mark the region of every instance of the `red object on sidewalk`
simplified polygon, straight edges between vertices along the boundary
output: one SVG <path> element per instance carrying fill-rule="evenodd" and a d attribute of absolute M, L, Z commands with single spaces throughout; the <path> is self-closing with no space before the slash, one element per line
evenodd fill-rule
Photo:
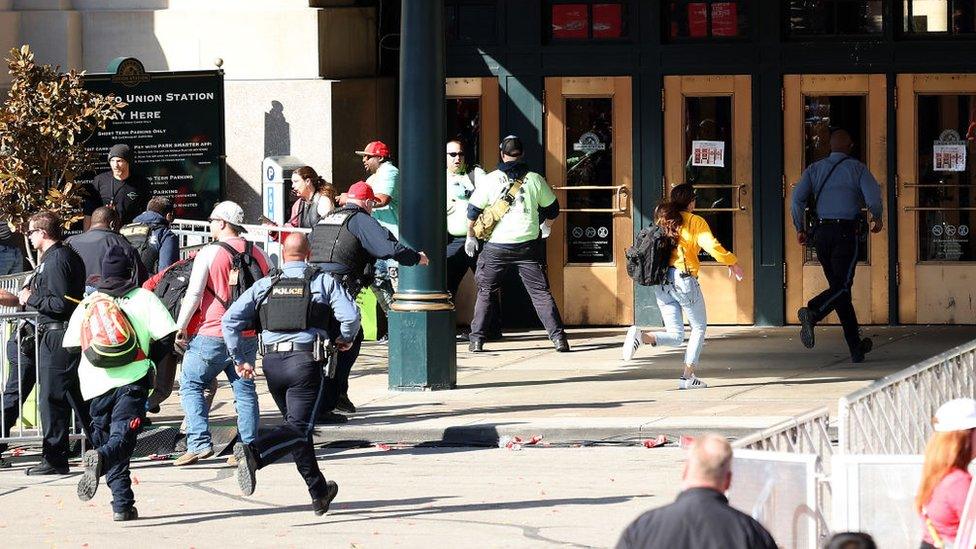
<path fill-rule="evenodd" d="M 646 448 L 654 448 L 658 447 L 663 446 L 669 442 L 665 435 L 660 435 L 653 439 L 647 439 L 643 441 L 643 446 Z"/>

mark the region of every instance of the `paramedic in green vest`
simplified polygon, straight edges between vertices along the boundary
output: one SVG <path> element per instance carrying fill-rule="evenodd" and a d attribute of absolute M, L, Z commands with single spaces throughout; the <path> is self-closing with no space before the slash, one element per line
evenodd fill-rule
<path fill-rule="evenodd" d="M 130 476 L 129 465 L 140 427 L 145 418 L 148 397 L 153 385 L 153 364 L 149 357 L 152 343 L 165 338 L 176 331 L 176 325 L 162 302 L 151 292 L 137 286 L 133 280 L 133 266 L 124 247 L 114 245 L 107 250 L 102 260 L 101 275 L 94 293 L 85 298 L 71 316 L 63 341 L 64 348 L 75 352 L 82 351 L 78 374 L 83 398 L 90 401 L 91 417 L 91 438 L 94 447 L 83 455 L 84 472 L 77 486 L 77 495 L 83 502 L 92 499 L 99 485 L 100 477 L 104 475 L 112 494 L 113 521 L 128 521 L 138 518 Z M 92 349 L 84 349 L 82 333 L 87 310 L 95 299 L 103 299 L 107 295 L 114 299 L 129 322 L 138 346 L 134 361 L 115 367 L 97 367 L 91 362 Z"/>
<path fill-rule="evenodd" d="M 448 241 L 445 266 L 447 287 L 456 306 L 459 287 L 468 271 L 475 272 L 478 254 L 470 258 L 464 250 L 468 224 L 467 213 L 468 202 L 477 184 L 486 174 L 480 166 L 467 164 L 464 148 L 460 140 L 455 139 L 447 142 L 446 147 L 447 223 Z M 487 335 L 487 341 L 501 340 L 501 325 L 500 291 L 492 294 L 489 304 L 489 317 L 490 325 Z M 461 341 L 468 341 L 468 334 L 458 336 Z"/>
<path fill-rule="evenodd" d="M 529 295 L 538 316 L 558 352 L 566 352 L 570 350 L 560 313 L 552 296 L 546 271 L 545 240 L 541 238 L 540 224 L 556 218 L 559 212 L 559 204 L 551 188 L 541 175 L 530 171 L 523 160 L 523 144 L 517 136 L 509 135 L 500 144 L 501 161 L 495 170 L 484 177 L 470 196 L 467 215 L 469 222 L 464 251 L 472 258 L 478 251 L 480 244 L 474 233 L 474 223 L 485 209 L 505 197 L 516 181 L 523 181 L 508 210 L 497 222 L 478 259 L 475 277 L 478 291 L 468 348 L 472 352 L 483 352 L 489 324 L 489 305 L 491 294 L 500 288 L 501 282 L 510 267 L 517 268 L 523 284 Z"/>

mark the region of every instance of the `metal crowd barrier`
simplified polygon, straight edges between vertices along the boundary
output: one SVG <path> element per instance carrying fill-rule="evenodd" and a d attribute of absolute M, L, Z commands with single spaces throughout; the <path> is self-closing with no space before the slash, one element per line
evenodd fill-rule
<path fill-rule="evenodd" d="M 0 276 L 0 290 L 4 290 L 16 295 L 26 284 L 33 271 L 31 271 Z M 11 312 L 16 312 L 18 308 L 16 307 L 0 306 L 0 314 Z"/>
<path fill-rule="evenodd" d="M 275 266 L 280 266 L 281 257 L 279 240 L 291 232 L 310 233 L 310 229 L 287 226 L 274 227 L 263 225 L 242 225 L 246 232 L 242 236 L 246 239 L 259 245 L 268 254 Z M 190 253 L 201 248 L 212 241 L 209 221 L 177 219 L 171 223 L 170 228 L 179 239 L 181 256 L 185 258 Z"/>
<path fill-rule="evenodd" d="M 804 475 L 802 479 L 794 479 L 805 487 L 804 498 L 809 497 L 809 506 L 801 513 L 810 519 L 810 524 L 795 523 L 788 529 L 783 523 L 776 526 L 793 542 L 787 546 L 815 548 L 825 540 L 830 530 L 827 523 L 831 501 L 830 464 L 834 442 L 829 430 L 829 412 L 827 407 L 822 407 L 752 434 L 733 443 L 736 461 L 742 461 L 744 456 L 750 456 L 750 461 L 764 455 L 762 468 L 771 478 L 780 478 L 791 473 Z M 807 465 L 798 469 L 797 458 Z M 753 517 L 770 527 L 772 523 L 763 522 L 755 513 Z M 733 487 L 740 480 L 737 472 Z M 745 468 L 746 464 L 740 463 L 739 467 Z M 779 537 L 775 537 L 781 543 L 785 542 Z M 738 507 L 745 512 L 748 508 Z"/>
<path fill-rule="evenodd" d="M 36 336 L 26 343 L 17 335 L 21 324 L 28 321 L 35 322 L 39 314 L 33 312 L 5 312 L 0 315 L 0 350 L 2 354 L 0 361 L 0 385 L 3 389 L 2 408 L 0 408 L 0 423 L 5 427 L 0 434 L 0 443 L 41 441 L 41 426 L 39 410 L 36 406 L 36 399 L 29 398 L 34 391 L 39 372 L 39 364 L 35 361 L 33 367 L 20 367 L 19 358 L 23 353 L 37 357 L 38 343 Z M 17 358 L 12 365 L 8 351 L 11 340 Z M 8 426 L 13 428 L 7 433 Z"/>
<path fill-rule="evenodd" d="M 879 379 L 867 387 L 839 399 L 839 454 L 921 454 L 932 431 L 932 418 L 940 405 L 951 399 L 976 396 L 976 339 L 938 355 L 895 374 Z"/>
<path fill-rule="evenodd" d="M 826 533 L 826 524 L 819 511 L 818 473 L 821 461 L 816 455 L 785 452 L 751 450 L 736 448 L 732 466 L 733 481 L 727 495 L 732 506 L 748 514 L 763 524 L 781 547 L 795 549 L 817 549 Z"/>

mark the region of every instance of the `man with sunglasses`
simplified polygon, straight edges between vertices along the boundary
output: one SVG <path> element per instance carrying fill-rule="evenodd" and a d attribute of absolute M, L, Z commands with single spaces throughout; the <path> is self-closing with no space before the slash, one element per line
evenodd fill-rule
<path fill-rule="evenodd" d="M 85 266 L 78 254 L 62 242 L 62 222 L 53 212 L 41 211 L 30 218 L 27 233 L 31 247 L 40 253 L 39 263 L 29 284 L 15 296 L 7 292 L 0 293 L 0 304 L 8 306 L 23 306 L 26 310 L 38 312 L 36 328 L 39 391 L 38 398 L 43 428 L 42 462 L 26 470 L 27 475 L 68 475 L 69 435 L 72 408 L 87 433 L 91 421 L 88 405 L 81 396 L 78 374 L 80 355 L 70 353 L 61 346 L 68 321 L 84 294 Z M 23 345 L 20 353 L 33 354 L 32 345 Z"/>
<path fill-rule="evenodd" d="M 480 166 L 467 164 L 463 144 L 457 139 L 446 142 L 447 225 L 449 238 L 446 253 L 446 262 L 445 266 L 447 287 L 456 305 L 458 290 L 467 272 L 475 272 L 478 254 L 473 257 L 467 255 L 464 248 L 467 234 L 467 213 L 468 201 L 475 189 L 478 181 L 485 177 L 485 172 Z M 493 341 L 501 339 L 500 290 L 491 294 L 487 340 Z M 468 334 L 458 335 L 460 341 L 468 342 Z"/>

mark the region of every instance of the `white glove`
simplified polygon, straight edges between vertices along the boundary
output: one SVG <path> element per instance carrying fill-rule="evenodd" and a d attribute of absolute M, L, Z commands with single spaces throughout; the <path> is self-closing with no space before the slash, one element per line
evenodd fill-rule
<path fill-rule="evenodd" d="M 478 243 L 477 239 L 473 236 L 467 236 L 464 247 L 465 253 L 470 257 L 474 257 L 478 250 Z"/>

